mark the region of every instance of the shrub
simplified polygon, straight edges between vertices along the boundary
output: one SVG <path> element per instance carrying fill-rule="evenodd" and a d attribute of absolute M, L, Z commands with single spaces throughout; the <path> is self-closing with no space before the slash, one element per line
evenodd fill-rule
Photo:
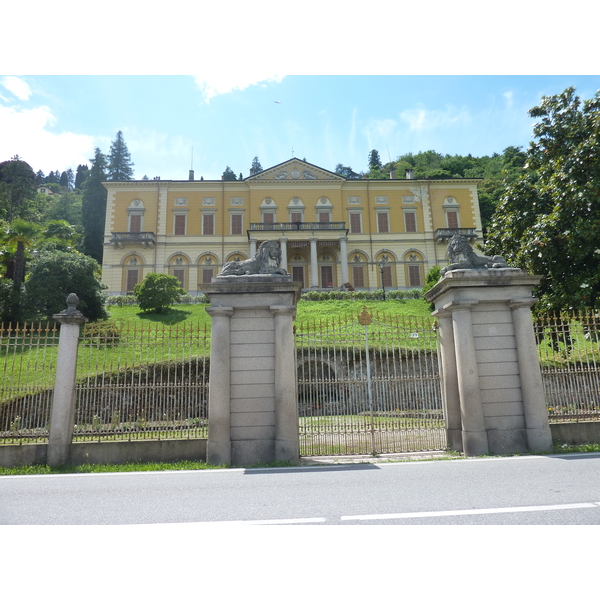
<path fill-rule="evenodd" d="M 151 273 L 146 276 L 142 283 L 136 285 L 134 289 L 134 295 L 137 299 L 141 310 L 150 312 L 163 313 L 173 304 L 180 300 L 180 298 L 186 295 L 185 291 L 181 286 L 179 280 L 175 277 L 167 274 Z"/>

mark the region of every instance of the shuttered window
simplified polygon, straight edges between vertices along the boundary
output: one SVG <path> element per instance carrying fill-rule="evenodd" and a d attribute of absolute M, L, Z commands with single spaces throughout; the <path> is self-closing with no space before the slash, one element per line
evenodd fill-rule
<path fill-rule="evenodd" d="M 214 269 L 210 268 L 204 268 L 202 271 L 202 283 L 207 284 L 207 283 L 211 283 L 214 273 Z"/>
<path fill-rule="evenodd" d="M 214 235 L 214 214 L 203 214 L 203 235 Z"/>
<path fill-rule="evenodd" d="M 422 287 L 420 269 L 420 265 L 408 265 L 409 279 L 409 287 Z"/>
<path fill-rule="evenodd" d="M 365 288 L 364 271 L 364 266 L 353 266 L 352 270 L 353 272 L 353 284 L 354 288 Z"/>
<path fill-rule="evenodd" d="M 350 233 L 355 233 L 357 234 L 362 232 L 361 227 L 361 213 L 350 213 Z"/>
<path fill-rule="evenodd" d="M 231 214 L 231 235 L 242 235 L 242 214 Z"/>
<path fill-rule="evenodd" d="M 387 212 L 377 212 L 378 230 L 379 233 L 389 233 L 389 221 L 388 216 L 389 216 Z"/>
<path fill-rule="evenodd" d="M 333 287 L 333 267 L 329 265 L 322 265 L 321 268 L 321 287 Z"/>
<path fill-rule="evenodd" d="M 181 286 L 185 288 L 185 270 L 183 269 L 178 268 L 174 268 L 172 273 L 179 281 Z"/>
<path fill-rule="evenodd" d="M 447 211 L 446 216 L 447 214 L 447 220 L 448 228 L 459 228 L 458 218 L 458 214 L 457 211 Z"/>
<path fill-rule="evenodd" d="M 392 272 L 392 267 L 388 265 L 383 267 L 383 286 L 387 288 L 389 288 L 393 287 Z"/>
<path fill-rule="evenodd" d="M 319 212 L 319 222 L 323 223 L 327 223 L 330 222 L 330 213 L 328 212 Z"/>
<path fill-rule="evenodd" d="M 185 235 L 186 231 L 186 215 L 175 215 L 174 220 L 174 235 Z"/>
<path fill-rule="evenodd" d="M 295 282 L 300 282 L 304 288 L 304 267 L 300 266 L 295 266 L 293 267 L 292 268 L 292 280 Z"/>
<path fill-rule="evenodd" d="M 405 220 L 405 232 L 416 232 L 417 230 L 416 217 L 416 213 L 412 212 L 404 212 Z"/>
<path fill-rule="evenodd" d="M 126 277 L 126 292 L 133 292 L 135 286 L 139 281 L 139 269 L 128 269 Z"/>
<path fill-rule="evenodd" d="M 129 231 L 132 232 L 140 232 L 141 230 L 141 222 L 142 216 L 138 214 L 134 214 L 130 215 L 130 227 Z"/>

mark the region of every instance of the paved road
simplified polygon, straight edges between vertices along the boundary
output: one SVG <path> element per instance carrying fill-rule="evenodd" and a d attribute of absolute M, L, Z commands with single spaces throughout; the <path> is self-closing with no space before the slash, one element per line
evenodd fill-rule
<path fill-rule="evenodd" d="M 387 524 L 600 524 L 600 453 L 587 454 L 401 463 L 389 463 L 266 469 L 238 469 L 206 471 L 28 476 L 0 477 L 0 524 L 89 524 L 228 523 L 268 524 Z"/>

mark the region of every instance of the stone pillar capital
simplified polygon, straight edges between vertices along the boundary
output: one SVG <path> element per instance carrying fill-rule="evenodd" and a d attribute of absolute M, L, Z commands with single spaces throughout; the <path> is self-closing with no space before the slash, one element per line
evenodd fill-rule
<path fill-rule="evenodd" d="M 217 317 L 231 317 L 234 311 L 233 307 L 208 306 L 210 307 L 206 307 L 206 311 L 212 318 Z"/>
<path fill-rule="evenodd" d="M 269 307 L 270 312 L 275 316 L 288 316 L 292 317 L 292 318 L 296 316 L 296 306 L 282 305 L 274 305 Z"/>

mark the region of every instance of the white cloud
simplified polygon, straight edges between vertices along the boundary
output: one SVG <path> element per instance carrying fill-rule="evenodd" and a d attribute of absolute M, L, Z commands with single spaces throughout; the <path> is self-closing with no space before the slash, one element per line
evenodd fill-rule
<path fill-rule="evenodd" d="M 512 91 L 508 91 L 503 93 L 503 97 L 505 98 L 506 104 L 506 108 L 509 109 L 513 106 L 513 93 Z"/>
<path fill-rule="evenodd" d="M 282 80 L 284 76 L 258 74 L 254 75 L 250 74 L 239 75 L 225 73 L 212 76 L 194 76 L 195 81 L 202 93 L 206 103 L 216 96 L 228 93 L 234 90 L 242 90 L 252 85 L 261 85 L 266 86 L 267 83 L 278 83 Z"/>
<path fill-rule="evenodd" d="M 16 97 L 20 100 L 28 100 L 32 93 L 30 87 L 24 80 L 14 76 L 5 76 L 1 81 L 2 86 L 12 93 Z"/>
<path fill-rule="evenodd" d="M 404 110 L 400 115 L 401 119 L 405 121 L 409 124 L 409 129 L 420 131 L 442 128 L 470 122 L 471 118 L 467 109 L 463 108 L 459 110 L 452 106 L 448 106 L 444 111 L 438 110 L 428 110 L 422 107 Z"/>
<path fill-rule="evenodd" d="M 68 132 L 56 133 L 48 130 L 57 122 L 48 107 L 43 106 L 27 110 L 20 110 L 10 107 L 0 106 L 0 130 L 2 134 L 0 138 L 0 161 L 7 160 L 17 154 L 36 171 L 41 169 L 46 173 L 52 170 L 74 168 L 79 164 L 86 164 L 93 155 L 94 141 L 91 136 L 76 134 Z"/>

